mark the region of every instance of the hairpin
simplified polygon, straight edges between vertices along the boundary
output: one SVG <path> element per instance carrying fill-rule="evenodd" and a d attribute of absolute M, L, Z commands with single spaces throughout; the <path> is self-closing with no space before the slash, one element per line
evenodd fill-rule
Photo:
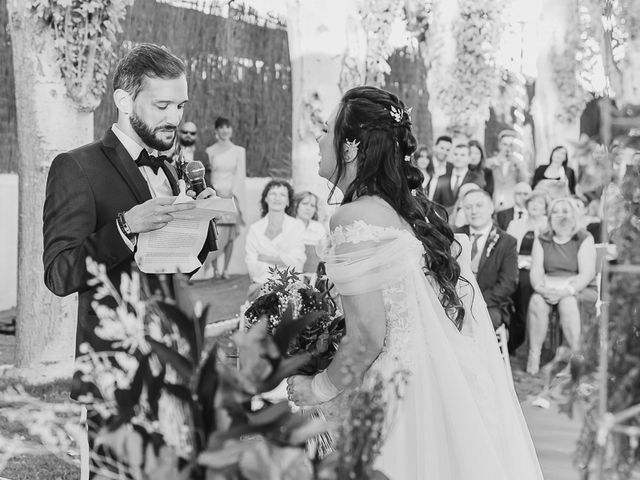
<path fill-rule="evenodd" d="M 360 144 L 360 142 L 356 140 L 346 140 L 344 146 L 344 151 L 345 155 L 349 161 L 354 159 L 357 156 L 358 152 L 358 148 Z"/>
<path fill-rule="evenodd" d="M 409 121 L 411 122 L 411 115 L 413 108 L 414 107 L 411 107 L 407 108 L 403 111 L 405 112 L 407 116 Z"/>
<path fill-rule="evenodd" d="M 403 115 L 403 111 L 391 105 L 390 110 L 390 114 L 394 119 L 397 123 L 400 123 L 402 119 Z"/>
<path fill-rule="evenodd" d="M 404 157 L 404 161 L 409 162 L 411 161 L 411 156 L 409 155 L 405 155 Z"/>

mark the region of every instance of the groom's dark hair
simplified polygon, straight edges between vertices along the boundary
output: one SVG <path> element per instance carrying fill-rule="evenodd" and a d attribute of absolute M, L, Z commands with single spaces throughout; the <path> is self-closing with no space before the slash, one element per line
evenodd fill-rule
<path fill-rule="evenodd" d="M 124 56 L 118 63 L 115 70 L 113 81 L 113 91 L 121 89 L 129 93 L 134 100 L 142 88 L 145 77 L 169 79 L 174 79 L 186 74 L 186 68 L 184 62 L 165 48 L 151 43 L 143 43 L 135 47 Z"/>

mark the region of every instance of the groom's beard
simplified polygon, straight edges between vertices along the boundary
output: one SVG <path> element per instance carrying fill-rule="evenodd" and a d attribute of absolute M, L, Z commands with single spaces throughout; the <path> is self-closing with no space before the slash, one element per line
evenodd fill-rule
<path fill-rule="evenodd" d="M 133 112 L 132 112 L 129 118 L 131 126 L 135 132 L 147 146 L 159 151 L 165 151 L 171 148 L 174 143 L 176 135 L 176 126 L 164 125 L 154 128 L 151 127 Z M 171 140 L 166 141 L 158 137 L 157 133 L 161 131 L 172 131 L 173 133 Z"/>

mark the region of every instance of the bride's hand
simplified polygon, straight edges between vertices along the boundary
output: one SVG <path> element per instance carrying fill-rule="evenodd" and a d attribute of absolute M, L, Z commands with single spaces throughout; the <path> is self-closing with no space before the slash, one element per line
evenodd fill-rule
<path fill-rule="evenodd" d="M 299 375 L 295 375 L 287 378 L 287 398 L 298 406 L 309 406 L 318 404 L 319 402 L 313 394 L 311 386 L 313 378 L 312 376 Z"/>

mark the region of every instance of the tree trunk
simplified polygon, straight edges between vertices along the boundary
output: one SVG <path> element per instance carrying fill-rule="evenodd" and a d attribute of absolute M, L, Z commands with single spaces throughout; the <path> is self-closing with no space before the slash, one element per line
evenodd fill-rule
<path fill-rule="evenodd" d="M 299 0 L 289 0 L 287 4 L 287 19 L 289 46 L 291 61 L 292 95 L 292 174 L 296 190 L 310 190 L 316 193 L 323 199 L 327 199 L 327 182 L 318 176 L 319 153 L 316 138 L 320 132 L 322 125 L 347 89 L 362 83 L 364 76 L 364 62 L 366 51 L 366 40 L 360 29 L 360 19 L 352 0 L 327 0 L 322 2 Z"/>
<path fill-rule="evenodd" d="M 19 374 L 33 381 L 42 381 L 70 375 L 72 371 L 76 322 L 76 296 L 60 299 L 51 294 L 43 283 L 42 243 L 42 213 L 45 194 L 46 177 L 52 160 L 58 153 L 93 141 L 93 113 L 80 113 L 69 98 L 57 63 L 50 30 L 33 19 L 24 0 L 7 0 L 15 77 L 18 135 L 20 150 L 19 181 L 18 311 L 16 364 Z"/>

